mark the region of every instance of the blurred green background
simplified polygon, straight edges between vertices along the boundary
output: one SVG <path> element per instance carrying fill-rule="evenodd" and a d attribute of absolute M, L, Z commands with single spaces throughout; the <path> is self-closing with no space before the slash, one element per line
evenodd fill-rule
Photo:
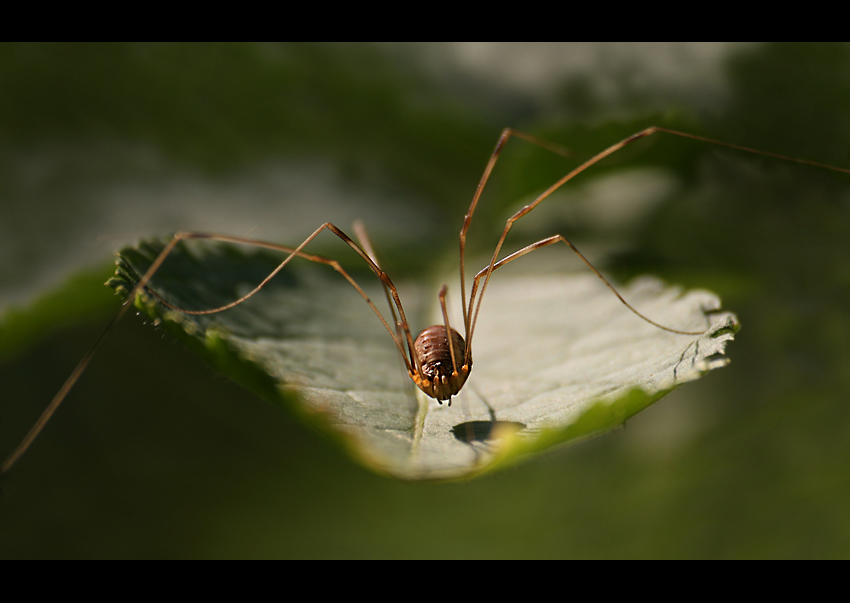
<path fill-rule="evenodd" d="M 517 226 L 506 250 L 558 232 L 572 238 L 597 265 L 624 280 L 643 271 L 718 293 L 743 322 L 728 367 L 673 393 L 613 434 L 553 451 L 502 473 L 464 483 L 406 484 L 373 475 L 288 414 L 227 382 L 160 330 L 131 315 L 122 320 L 41 437 L 1 484 L 0 557 L 359 557 L 847 557 L 850 552 L 850 345 L 850 175 L 797 166 L 660 134 L 630 146 L 580 177 Z M 458 229 L 484 165 L 503 126 L 516 127 L 565 145 L 582 159 L 649 125 L 662 125 L 765 150 L 850 167 L 850 45 L 22 45 L 2 44 L 0 56 L 0 456 L 12 451 L 118 307 L 105 282 L 114 250 L 143 236 L 202 229 L 296 244 L 325 220 L 344 227 L 362 217 L 393 278 L 424 277 L 435 263 L 455 262 Z M 470 232 L 473 253 L 487 253 L 510 211 L 565 173 L 574 163 L 516 140 L 505 151 Z M 574 264 L 564 251 L 525 258 L 526 268 Z M 316 253 L 340 254 L 331 237 L 316 243 Z"/>

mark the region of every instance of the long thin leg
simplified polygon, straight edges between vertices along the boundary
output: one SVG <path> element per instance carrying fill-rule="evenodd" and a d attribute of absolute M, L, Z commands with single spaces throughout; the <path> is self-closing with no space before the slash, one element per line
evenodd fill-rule
<path fill-rule="evenodd" d="M 167 307 L 188 314 L 202 315 L 220 312 L 240 304 L 255 294 L 296 256 L 315 262 L 329 265 L 342 275 L 358 292 L 372 309 L 393 339 L 409 371 L 421 372 L 418 360 L 413 352 L 413 343 L 398 293 L 390 278 L 344 233 L 332 224 L 326 222 L 295 249 L 273 243 L 238 237 L 206 233 L 178 232 L 167 244 L 137 283 L 124 303 L 51 401 L 38 420 L 18 446 L 0 466 L 0 476 L 6 473 L 26 451 L 55 412 L 84 371 L 109 330 L 131 305 L 138 294 L 145 289 Z M 170 304 L 146 286 L 178 243 L 188 239 L 201 239 L 250 245 L 284 252 L 290 254 L 257 287 L 240 299 L 220 307 L 206 310 L 185 310 Z M 405 333 L 411 359 L 406 355 L 402 342 L 363 290 L 335 260 L 305 253 L 301 250 L 324 229 L 328 229 L 339 237 L 364 259 L 379 278 L 386 289 L 388 288 L 401 316 L 401 327 Z"/>
<path fill-rule="evenodd" d="M 131 305 L 125 303 L 108 323 L 106 327 L 75 368 L 69 377 L 33 426 L 18 446 L 6 459 L 0 467 L 0 476 L 4 475 L 26 451 L 52 416 L 65 397 L 85 370 L 102 342 L 106 334 Z"/>
<path fill-rule="evenodd" d="M 465 336 L 465 340 L 469 343 L 471 331 L 470 318 L 466 303 L 465 278 L 465 255 L 466 235 L 471 223 L 471 220 L 481 195 L 504 146 L 511 136 L 515 136 L 569 158 L 573 154 L 561 146 L 520 131 L 505 127 L 501 134 L 487 164 L 477 187 L 471 203 L 464 219 L 460 233 L 460 279 L 463 309 Z M 470 302 L 469 309 L 473 306 Z"/>
<path fill-rule="evenodd" d="M 131 300 L 145 288 L 165 306 L 185 314 L 196 315 L 206 315 L 224 311 L 242 303 L 257 293 L 296 256 L 315 262 L 330 266 L 344 277 L 359 293 L 377 316 L 392 338 L 403 357 L 409 371 L 413 368 L 405 353 L 402 344 L 380 312 L 365 292 L 341 266 L 337 261 L 315 255 L 305 253 L 301 250 L 323 230 L 327 229 L 337 235 L 361 256 L 380 279 L 383 285 L 392 291 L 392 296 L 399 310 L 403 324 L 406 328 L 407 323 L 397 290 L 387 275 L 342 231 L 330 223 L 325 223 L 316 230 L 295 249 L 274 243 L 226 235 L 207 233 L 179 232 L 160 253 L 136 285 L 130 296 Z M 202 310 L 190 310 L 174 306 L 165 300 L 146 286 L 179 241 L 187 239 L 200 239 L 249 245 L 284 252 L 289 254 L 259 285 L 242 297 L 230 303 L 214 308 Z M 410 341 L 409 346 L 412 351 L 412 341 L 408 328 L 406 337 Z"/>
<path fill-rule="evenodd" d="M 567 182 L 588 168 L 636 140 L 661 132 L 710 143 L 791 162 L 818 167 L 850 174 L 850 169 L 836 167 L 808 160 L 794 158 L 665 128 L 653 126 L 640 131 L 610 146 L 572 170 L 548 188 L 531 203 L 522 208 L 509 218 L 496 246 L 486 273 L 482 287 L 473 311 L 473 299 L 464 309 L 466 328 L 467 354 L 471 353 L 471 341 L 482 299 L 503 244 L 514 222 L 520 219 Z M 522 138 L 545 148 L 549 148 L 548 144 L 540 144 L 541 139 L 510 129 L 505 129 L 500 137 L 483 174 L 469 209 L 466 214 L 460 235 L 460 254 L 462 299 L 465 304 L 464 259 L 466 234 L 482 191 L 489 177 L 503 147 L 511 135 Z"/>
<path fill-rule="evenodd" d="M 589 261 L 570 241 L 561 235 L 555 235 L 529 245 L 513 253 L 496 263 L 491 270 L 489 265 L 475 275 L 470 295 L 470 301 L 474 300 L 481 278 L 503 266 L 531 252 L 558 242 L 564 242 L 585 264 L 613 293 L 625 306 L 640 318 L 657 327 L 669 332 L 685 335 L 701 335 L 704 331 L 689 332 L 675 329 L 659 324 L 641 313 L 628 303 L 610 283 Z"/>
<path fill-rule="evenodd" d="M 447 290 L 447 286 L 443 285 L 439 293 L 439 299 L 444 321 L 446 332 L 447 342 L 449 347 L 453 371 L 453 377 L 457 377 L 459 374 L 458 368 L 459 368 L 458 362 L 459 350 L 456 352 L 454 343 L 454 339 L 451 333 L 451 329 L 448 314 L 446 300 Z"/>
<path fill-rule="evenodd" d="M 364 224 L 361 220 L 357 219 L 352 224 L 353 230 L 361 247 L 367 254 L 374 264 L 380 268 L 377 258 Z M 382 283 L 384 291 L 397 333 L 400 341 L 404 339 L 402 333 L 401 324 L 397 316 L 395 308 L 392 301 L 390 292 L 387 286 Z"/>

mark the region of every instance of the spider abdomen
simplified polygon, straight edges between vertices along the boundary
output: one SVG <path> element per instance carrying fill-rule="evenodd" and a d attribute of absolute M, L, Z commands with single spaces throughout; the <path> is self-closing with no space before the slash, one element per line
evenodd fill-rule
<path fill-rule="evenodd" d="M 422 375 L 412 375 L 413 380 L 423 392 L 439 401 L 448 400 L 459 392 L 468 377 L 471 367 L 471 360 L 465 365 L 466 343 L 463 337 L 454 329 L 450 329 L 456 367 L 453 360 L 445 325 L 434 325 L 423 330 L 417 337 L 414 343 L 414 351 L 421 367 Z"/>

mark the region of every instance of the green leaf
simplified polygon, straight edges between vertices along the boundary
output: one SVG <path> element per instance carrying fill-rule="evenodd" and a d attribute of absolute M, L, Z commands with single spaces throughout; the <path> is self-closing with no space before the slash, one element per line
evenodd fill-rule
<path fill-rule="evenodd" d="M 108 310 L 114 311 L 117 304 L 114 296 L 104 295 L 105 291 L 99 287 L 113 270 L 113 264 L 104 262 L 101 266 L 82 270 L 70 276 L 56 289 L 48 291 L 25 305 L 13 305 L 0 312 L 0 361 L 11 357 L 27 347 L 33 345 L 48 333 L 60 326 L 99 318 Z"/>
<path fill-rule="evenodd" d="M 332 435 L 356 458 L 375 471 L 411 481 L 466 478 L 514 461 L 531 452 L 614 428 L 676 387 L 728 363 L 723 350 L 739 327 L 734 315 L 721 311 L 718 297 L 705 291 L 682 292 L 651 278 L 640 278 L 619 290 L 641 312 L 672 328 L 706 332 L 698 336 L 675 335 L 646 323 L 627 310 L 592 273 L 529 275 L 515 269 L 497 271 L 486 293 L 474 339 L 473 372 L 464 389 L 449 407 L 426 397 L 413 386 L 390 336 L 356 291 L 329 268 L 297 258 L 256 296 L 225 312 L 196 316 L 166 308 L 150 294 L 138 294 L 135 305 L 178 335 L 226 375 L 273 402 L 288 406 Z M 280 254 L 200 241 L 179 244 L 148 286 L 170 304 L 186 310 L 210 309 L 234 301 L 255 287 L 283 259 Z M 156 240 L 121 252 L 117 276 L 107 284 L 128 293 L 164 246 Z M 412 329 L 441 323 L 436 290 L 423 296 L 417 287 L 397 282 Z M 373 301 L 383 301 L 383 294 L 373 274 L 352 273 Z"/>

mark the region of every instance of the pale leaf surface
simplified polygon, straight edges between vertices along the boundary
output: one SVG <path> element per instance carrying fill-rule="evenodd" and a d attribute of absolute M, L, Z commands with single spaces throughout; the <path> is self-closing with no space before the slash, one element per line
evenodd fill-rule
<path fill-rule="evenodd" d="M 728 363 L 723 350 L 738 328 L 735 315 L 721 311 L 719 298 L 706 291 L 683 292 L 651 278 L 637 279 L 619 290 L 642 313 L 678 330 L 705 330 L 701 336 L 678 335 L 658 329 L 631 313 L 590 273 L 541 275 L 495 274 L 486 294 L 473 344 L 473 369 L 470 379 L 450 407 L 425 397 L 413 386 L 390 336 L 356 291 L 328 267 L 297 260 L 254 297 L 231 310 L 199 317 L 166 309 L 149 295 L 136 301 L 150 315 L 162 321 L 228 376 L 275 402 L 284 403 L 335 436 L 349 452 L 372 469 L 404 479 L 454 479 L 478 474 L 527 453 L 615 427 L 676 387 Z M 231 302 L 260 282 L 282 258 L 267 252 L 246 252 L 224 244 L 179 245 L 150 286 L 171 303 L 187 309 L 205 309 Z M 398 284 L 413 331 L 440 322 L 436 292 Z M 109 284 L 128 291 L 163 244 L 146 242 L 137 249 L 123 250 L 117 278 Z M 388 318 L 383 294 L 373 275 L 357 273 L 355 277 Z"/>

